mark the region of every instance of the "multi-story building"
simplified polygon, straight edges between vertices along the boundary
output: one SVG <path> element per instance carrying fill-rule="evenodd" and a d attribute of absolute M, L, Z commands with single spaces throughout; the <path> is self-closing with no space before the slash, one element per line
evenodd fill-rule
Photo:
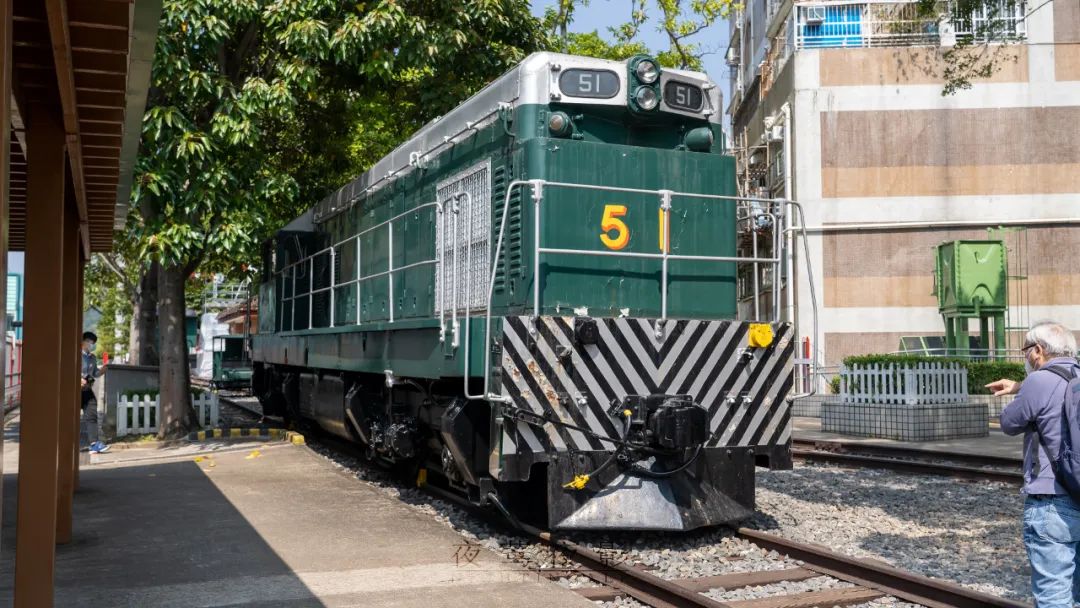
<path fill-rule="evenodd" d="M 898 351 L 903 337 L 940 336 L 945 332 L 933 291 L 934 245 L 946 240 L 988 237 L 988 229 L 999 227 L 1010 249 L 1010 325 L 1018 328 L 1038 318 L 1054 318 L 1080 331 L 1080 29 L 1080 0 L 1031 0 L 978 10 L 961 18 L 944 2 L 939 17 L 920 16 L 911 2 L 749 0 L 733 19 L 728 61 L 732 68 L 731 117 L 733 141 L 745 194 L 791 197 L 805 206 L 812 280 L 803 258 L 794 271 L 800 330 L 828 365 L 850 354 Z M 969 88 L 944 95 L 949 70 L 967 62 L 977 68 L 992 64 Z M 820 303 L 820 329 L 812 336 L 808 298 L 811 279 Z M 1016 328 L 1008 339 L 1015 346 Z"/>

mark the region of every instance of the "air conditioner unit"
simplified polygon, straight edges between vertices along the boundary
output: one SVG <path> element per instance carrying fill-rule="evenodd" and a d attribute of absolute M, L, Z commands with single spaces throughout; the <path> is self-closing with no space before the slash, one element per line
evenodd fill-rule
<path fill-rule="evenodd" d="M 814 26 L 820 25 L 824 23 L 826 19 L 826 7 L 822 6 L 810 6 L 808 7 L 803 7 L 804 24 Z"/>
<path fill-rule="evenodd" d="M 727 65 L 733 67 L 739 65 L 740 61 L 737 50 L 733 47 L 729 48 L 725 56 L 725 60 Z"/>
<path fill-rule="evenodd" d="M 767 132 L 767 141 L 772 142 L 777 142 L 783 140 L 783 125 L 772 125 Z"/>

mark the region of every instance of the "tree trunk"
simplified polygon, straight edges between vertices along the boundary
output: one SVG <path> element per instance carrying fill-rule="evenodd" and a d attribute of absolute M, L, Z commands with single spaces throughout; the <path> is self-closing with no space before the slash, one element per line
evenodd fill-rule
<path fill-rule="evenodd" d="M 190 375 L 186 334 L 184 290 L 186 277 L 184 268 L 178 265 L 161 266 L 158 275 L 158 321 L 160 333 L 160 346 L 159 385 L 161 402 L 158 438 L 182 437 L 196 426 L 196 419 L 191 403 Z"/>
<path fill-rule="evenodd" d="M 130 365 L 158 366 L 157 332 L 157 313 L 158 299 L 157 288 L 159 269 L 159 264 L 155 261 L 148 270 L 141 276 L 137 286 L 138 292 L 134 298 L 129 341 Z"/>

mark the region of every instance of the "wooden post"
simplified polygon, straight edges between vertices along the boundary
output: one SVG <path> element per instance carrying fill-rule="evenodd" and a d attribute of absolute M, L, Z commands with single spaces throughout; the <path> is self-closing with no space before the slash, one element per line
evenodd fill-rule
<path fill-rule="evenodd" d="M 88 260 L 83 257 L 82 247 L 78 247 L 79 253 L 79 260 L 76 275 L 76 288 L 75 292 L 76 308 L 76 332 L 79 336 L 81 349 L 81 337 L 83 321 L 84 302 L 85 268 Z M 81 408 L 75 408 L 72 413 L 75 432 L 75 439 L 73 447 L 73 479 L 72 486 L 73 492 L 79 489 L 79 469 L 80 465 L 79 440 L 81 425 Z M 77 364 L 81 374 L 81 358 Z M 76 391 L 81 391 L 81 385 L 77 384 Z M 99 421 L 99 431 L 103 422 Z M 80 399 L 78 393 L 75 398 Z"/>
<path fill-rule="evenodd" d="M 0 276 L 6 277 L 7 269 L 9 211 L 10 161 L 11 131 L 7 127 L 11 124 L 12 82 L 12 74 L 13 0 L 0 0 L 0 125 L 4 126 L 0 130 Z M 0 336 L 5 336 L 3 360 L 8 361 L 13 354 L 5 351 L 8 344 L 7 339 L 6 313 L 0 320 Z M 0 296 L 0 309 L 6 310 L 6 285 Z M 3 464 L 3 434 L 0 432 L 0 472 Z M 0 388 L 0 404 L 6 402 L 5 388 Z M 0 484 L 0 504 L 2 504 L 2 484 Z"/>
<path fill-rule="evenodd" d="M 56 541 L 59 545 L 71 542 L 74 481 L 74 470 L 77 465 L 78 427 L 78 417 L 71 414 L 72 410 L 79 412 L 81 385 L 79 381 L 80 373 L 81 324 L 76 293 L 78 286 L 77 273 L 81 272 L 81 252 L 79 246 L 79 225 L 73 192 L 68 188 L 63 216 L 63 304 L 61 330 L 62 350 L 60 360 L 60 421 L 58 451 L 58 489 Z"/>
<path fill-rule="evenodd" d="M 47 607 L 53 605 L 54 566 L 55 556 L 59 425 L 62 400 L 65 421 L 70 420 L 70 402 L 60 394 L 63 345 L 72 343 L 62 339 L 62 301 L 64 245 L 64 214 L 65 135 L 59 115 L 40 104 L 26 117 L 28 157 L 27 186 L 27 222 L 25 314 L 24 381 L 22 396 L 14 598 L 16 607 Z"/>

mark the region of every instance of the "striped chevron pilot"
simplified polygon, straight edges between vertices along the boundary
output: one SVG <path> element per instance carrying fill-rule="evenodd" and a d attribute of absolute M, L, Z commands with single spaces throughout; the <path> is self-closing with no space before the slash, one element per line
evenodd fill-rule
<path fill-rule="evenodd" d="M 501 440 L 501 461 L 519 467 L 546 461 L 568 471 L 551 483 L 550 490 L 572 496 L 572 509 L 557 527 L 568 528 L 634 527 L 683 529 L 690 524 L 681 517 L 666 526 L 655 521 L 612 521 L 609 508 L 626 508 L 628 498 L 624 489 L 618 505 L 577 504 L 581 496 L 589 497 L 586 503 L 603 502 L 603 491 L 596 495 L 581 493 L 590 479 L 605 480 L 589 472 L 626 438 L 624 420 L 627 404 L 637 399 L 682 399 L 705 422 L 700 449 L 686 448 L 699 462 L 698 474 L 703 476 L 719 453 L 729 460 L 721 466 L 713 466 L 711 476 L 724 478 L 749 465 L 750 473 L 729 484 L 733 487 L 749 482 L 752 507 L 752 462 L 776 468 L 790 468 L 790 411 L 786 398 L 793 385 L 794 341 L 789 323 L 767 324 L 768 344 L 755 346 L 751 333 L 762 324 L 722 320 L 674 320 L 662 323 L 654 319 L 626 318 L 538 317 L 503 317 L 499 377 L 502 395 L 508 399 Z M 749 511 L 714 497 L 707 507 L 718 507 L 718 513 L 683 514 L 702 517 L 700 523 L 716 523 L 745 515 Z M 685 452 L 666 458 L 640 450 L 624 450 L 625 457 L 641 459 L 640 472 L 665 468 L 661 462 L 691 459 Z M 638 479 L 633 483 L 657 495 L 679 493 L 677 480 L 659 481 Z M 608 476 L 622 484 L 630 478 L 609 466 Z M 588 512 L 604 513 L 593 518 L 598 525 L 590 525 Z M 558 453 L 570 453 L 576 458 L 560 459 Z M 734 448 L 742 458 L 730 458 Z M 656 509 L 642 509 L 640 513 L 655 513 Z"/>

